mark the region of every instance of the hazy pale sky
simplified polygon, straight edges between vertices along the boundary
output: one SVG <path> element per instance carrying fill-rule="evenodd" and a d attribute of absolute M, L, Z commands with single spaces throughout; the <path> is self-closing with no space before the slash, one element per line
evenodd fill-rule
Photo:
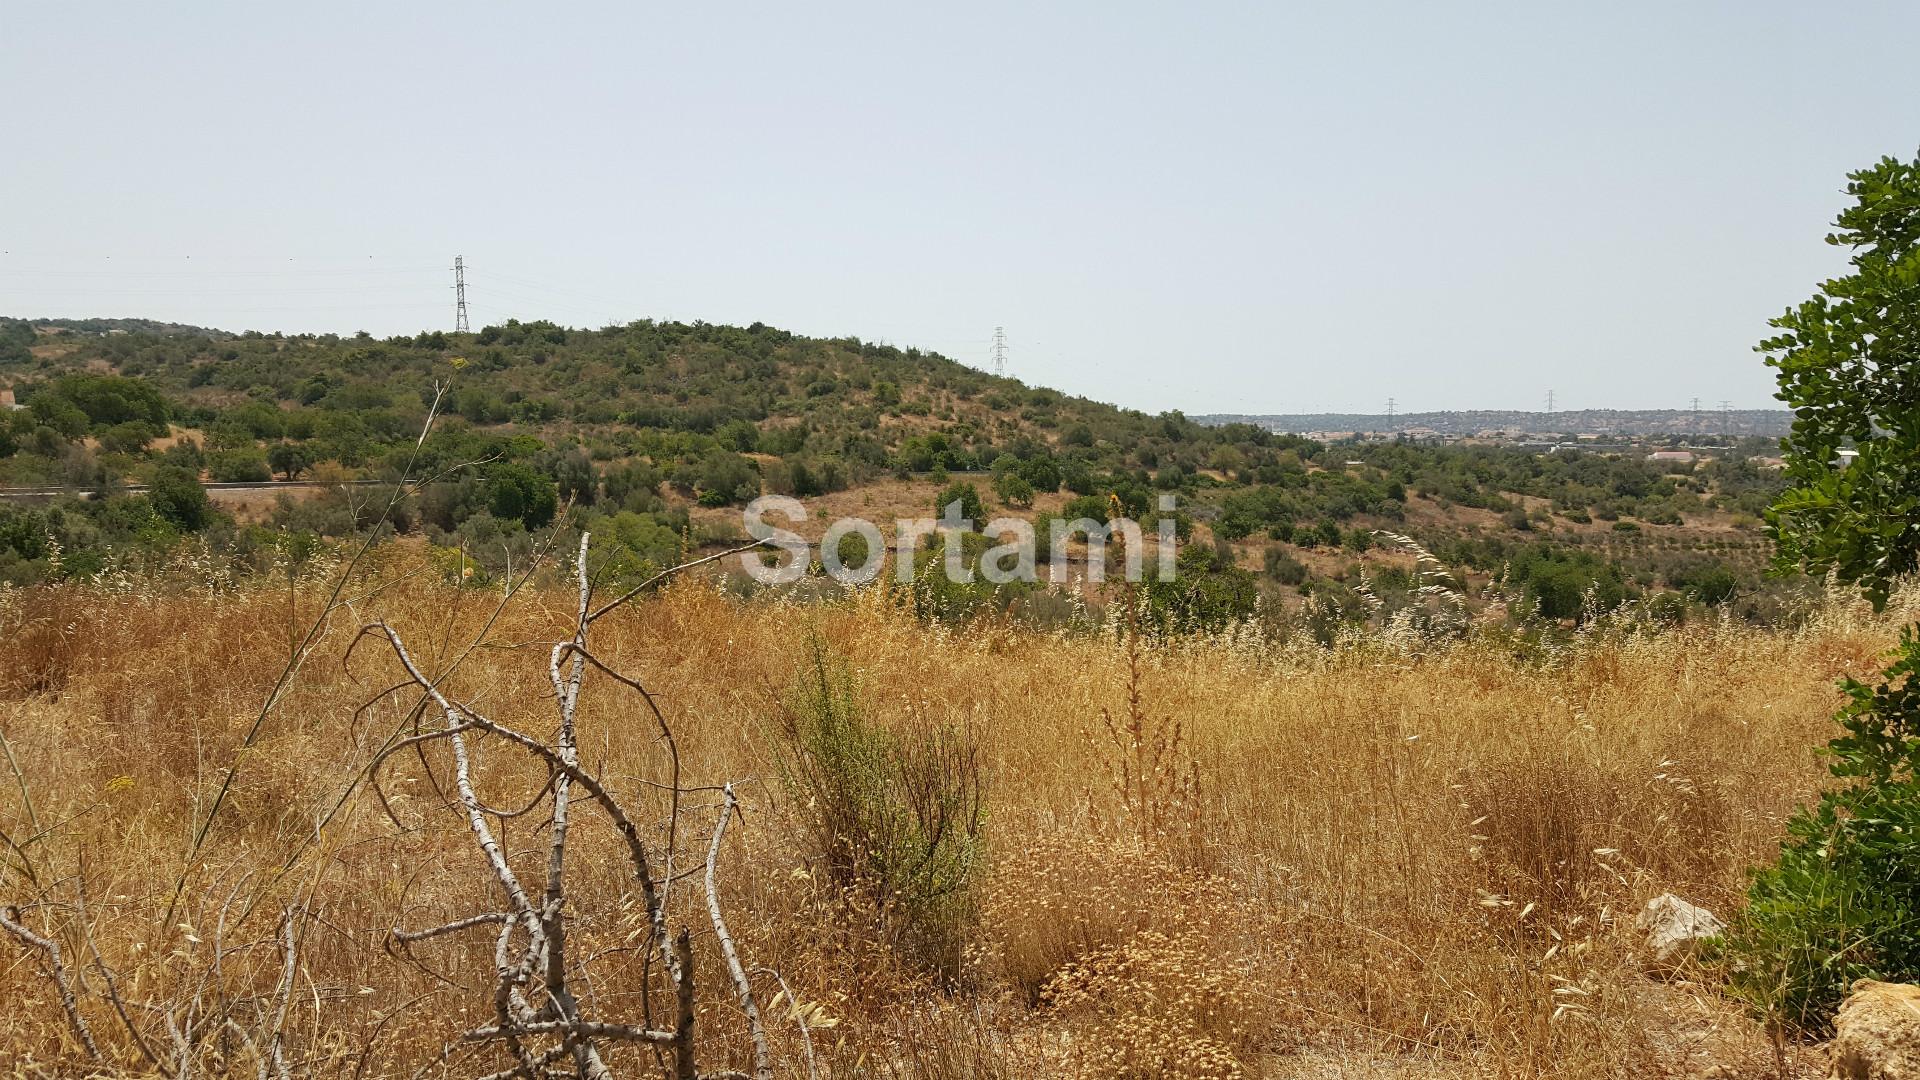
<path fill-rule="evenodd" d="M 1823 242 L 1848 170 L 1920 146 L 1920 98 L 1905 86 L 1920 23 L 1914 4 L 1263 4 L 881 4 L 7 3 L 0 80 L 0 315 L 149 317 L 236 329 L 394 333 L 452 327 L 451 258 L 466 256 L 474 327 L 511 316 L 590 326 L 642 317 L 748 323 L 921 346 L 985 367 L 993 326 L 1006 326 L 1013 375 L 1148 410 L 1266 412 L 1462 408 L 1539 408 L 1550 387 L 1559 407 L 1772 406 L 1770 373 L 1751 350 L 1769 318 L 1844 264 Z"/>

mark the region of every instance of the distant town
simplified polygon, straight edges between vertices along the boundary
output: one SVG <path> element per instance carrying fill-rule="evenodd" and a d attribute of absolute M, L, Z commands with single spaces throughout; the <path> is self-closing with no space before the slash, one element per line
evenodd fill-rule
<path fill-rule="evenodd" d="M 1197 422 L 1210 425 L 1247 423 L 1276 432 L 1295 434 L 1325 442 L 1357 441 L 1473 442 L 1499 443 L 1574 442 L 1712 441 L 1724 446 L 1731 440 L 1754 437 L 1777 438 L 1788 434 L 1794 416 L 1788 410 L 1676 409 L 1672 410 L 1573 410 L 1553 411 L 1473 410 L 1375 414 L 1314 413 L 1310 414 L 1211 414 L 1194 417 Z"/>

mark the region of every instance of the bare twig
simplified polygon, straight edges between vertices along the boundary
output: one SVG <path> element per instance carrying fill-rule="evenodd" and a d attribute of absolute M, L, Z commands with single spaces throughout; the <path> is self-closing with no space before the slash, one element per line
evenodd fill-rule
<path fill-rule="evenodd" d="M 741 963 L 733 940 L 725 924 L 718 898 L 716 871 L 719 853 L 727 824 L 738 806 L 731 784 L 724 788 L 724 801 L 718 815 L 705 866 L 705 884 L 709 916 L 726 965 L 733 980 L 754 1046 L 755 1080 L 771 1080 L 772 1072 L 766 1035 L 748 977 Z"/>
<path fill-rule="evenodd" d="M 10 906 L 0 910 L 0 927 L 20 941 L 26 947 L 39 951 L 44 957 L 49 976 L 55 985 L 71 1029 L 85 1049 L 90 1059 L 96 1061 L 104 1060 L 91 1031 L 80 1012 L 77 999 L 71 985 L 58 943 L 50 938 L 39 935 L 18 921 L 20 913 L 18 908 Z"/>
<path fill-rule="evenodd" d="M 771 975 L 781 987 L 781 991 L 800 1030 L 809 1080 L 817 1080 L 818 1075 L 809 1019 L 793 990 L 778 970 L 770 968 L 759 968 L 754 972 Z"/>
<path fill-rule="evenodd" d="M 278 938 L 283 961 L 282 971 L 274 993 L 274 1019 L 268 1042 L 268 1057 L 278 1080 L 291 1080 L 282 1047 L 284 1026 L 294 984 L 297 960 L 293 925 L 296 908 L 290 905 L 283 909 L 278 931 Z"/>
<path fill-rule="evenodd" d="M 763 546 L 777 546 L 771 538 L 762 538 L 718 553 L 671 567 L 656 574 L 619 597 L 607 603 L 591 613 L 586 620 L 589 625 L 650 589 L 685 571 Z"/>
<path fill-rule="evenodd" d="M 670 1042 L 676 1037 L 673 1031 L 655 1030 L 637 1026 L 585 1021 L 541 1020 L 514 1025 L 513 1032 L 522 1035 L 557 1034 L 651 1042 Z M 491 1026 L 471 1030 L 460 1035 L 463 1040 L 485 1040 L 502 1038 L 508 1033 L 504 1028 Z"/>
<path fill-rule="evenodd" d="M 91 922 L 86 907 L 86 866 L 83 856 L 80 872 L 76 877 L 75 899 L 76 907 L 75 914 L 82 938 L 91 956 L 94 970 L 100 974 L 105 986 L 105 996 L 137 1050 L 152 1066 L 159 1067 L 159 1059 L 129 1015 L 114 972 L 106 963 L 93 936 Z"/>
<path fill-rule="evenodd" d="M 404 943 L 412 943 L 482 925 L 506 922 L 514 918 L 510 914 L 502 912 L 490 912 L 473 916 L 425 930 L 409 932 L 396 928 L 391 931 L 394 938 Z"/>
<path fill-rule="evenodd" d="M 515 1066 L 494 1076 L 540 1078 L 555 1073 L 558 1063 L 571 1055 L 571 1074 L 586 1080 L 612 1080 L 598 1043 L 637 1042 L 670 1054 L 670 1075 L 681 1080 L 702 1080 L 695 1066 L 696 999 L 690 930 L 670 933 L 666 901 L 684 791 L 671 727 L 647 688 L 594 657 L 587 642 L 592 621 L 666 577 L 721 556 L 677 566 L 597 611 L 591 606 L 590 536 L 581 534 L 574 564 L 578 593 L 570 637 L 553 645 L 547 667 L 559 723 L 552 739 L 538 738 L 495 721 L 446 691 L 447 672 L 430 678 L 407 648 L 398 630 L 383 622 L 370 623 L 360 634 L 383 636 L 408 678 L 393 689 L 414 686 L 441 717 L 436 728 L 391 741 L 376 754 L 366 771 L 377 794 L 381 764 L 405 748 L 421 754 L 426 743 L 445 741 L 453 754 L 451 807 L 460 812 L 505 900 L 502 910 L 480 913 L 419 931 L 392 930 L 388 950 L 482 926 L 496 926 L 492 1023 L 466 1031 L 455 1041 L 503 1044 Z M 659 962 L 675 992 L 675 1023 L 671 1029 L 656 1027 L 644 1004 L 642 1024 L 623 1024 L 587 1018 L 570 983 L 604 953 L 573 961 L 567 954 L 567 846 L 575 825 L 576 793 L 606 816 L 625 843 L 650 933 L 645 959 Z M 581 765 L 576 721 L 584 678 L 589 666 L 639 694 L 661 732 L 674 768 L 662 875 L 639 827 L 599 775 Z M 544 886 L 537 896 L 520 882 L 493 822 L 509 815 L 491 808 L 478 796 L 469 735 L 492 736 L 539 759 L 548 769 L 548 780 L 522 813 L 545 804 L 549 813 Z M 772 1080 L 772 1067 L 762 1022 L 737 949 L 720 913 L 716 869 L 728 817 L 739 810 L 731 785 L 724 785 L 725 802 L 706 860 L 708 910 L 753 1034 L 756 1067 L 751 1080 Z M 741 1075 L 722 1071 L 705 1079 Z"/>
<path fill-rule="evenodd" d="M 693 963 L 690 932 L 683 927 L 673 942 L 673 964 L 681 973 L 676 979 L 676 1023 L 672 1039 L 674 1080 L 697 1080 L 698 1075 L 694 1055 L 695 989 L 692 975 Z"/>

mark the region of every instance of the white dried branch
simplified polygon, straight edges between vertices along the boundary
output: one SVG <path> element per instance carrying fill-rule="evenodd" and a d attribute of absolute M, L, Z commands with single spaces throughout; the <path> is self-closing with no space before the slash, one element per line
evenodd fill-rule
<path fill-rule="evenodd" d="M 818 1076 L 813 1043 L 811 1037 L 811 1027 L 806 1011 L 801 1008 L 799 1000 L 790 986 L 778 970 L 771 968 L 757 968 L 755 974 L 764 973 L 772 976 L 780 986 L 783 995 L 800 1030 L 809 1080 L 817 1080 Z"/>
<path fill-rule="evenodd" d="M 637 1026 L 579 1020 L 557 1020 L 535 1020 L 504 1026 L 491 1026 L 473 1029 L 461 1034 L 460 1039 L 467 1041 L 480 1041 L 519 1036 L 557 1035 L 662 1043 L 672 1043 L 676 1032 Z"/>
<path fill-rule="evenodd" d="M 508 863 L 486 820 L 472 784 L 471 766 L 462 732 L 468 727 L 460 718 L 463 710 L 457 710 L 436 685 L 421 673 L 398 634 L 386 623 L 377 623 L 412 680 L 429 694 L 440 707 L 449 726 L 439 734 L 451 744 L 455 760 L 456 792 L 468 818 L 469 825 L 496 878 L 512 903 L 514 914 L 530 923 L 529 930 L 537 936 L 539 932 L 530 900 Z M 474 724 L 493 731 L 498 725 Z M 469 719 L 478 720 L 470 712 Z"/>
<path fill-rule="evenodd" d="M 573 656 L 566 677 L 561 674 L 565 645 L 555 645 L 550 657 L 549 668 L 559 714 L 558 744 L 555 752 L 565 767 L 555 775 L 552 784 L 552 809 L 547 878 L 540 917 L 544 930 L 545 983 L 548 996 L 563 1020 L 578 1020 L 578 1007 L 566 984 L 565 933 L 563 920 L 565 855 L 570 823 L 569 811 L 573 772 L 579 772 L 575 715 L 586 662 L 577 654 Z M 572 644 L 583 646 L 591 589 L 587 568 L 589 534 L 582 531 L 576 561 L 579 601 Z M 588 1076 L 599 1076 L 607 1071 L 589 1042 L 573 1042 L 579 1069 Z"/>
<path fill-rule="evenodd" d="M 734 983 L 754 1046 L 754 1080 L 771 1080 L 773 1074 L 765 1031 L 750 983 L 732 938 L 725 924 L 718 896 L 716 876 L 718 858 L 727 825 L 739 804 L 729 783 L 724 788 L 724 800 L 719 812 L 705 864 L 705 886 L 709 916 L 726 965 Z"/>
<path fill-rule="evenodd" d="M 293 925 L 296 908 L 290 905 L 283 909 L 278 929 L 278 936 L 282 957 L 282 971 L 274 991 L 274 1019 L 268 1042 L 268 1057 L 278 1080 L 290 1080 L 290 1074 L 283 1052 L 283 1032 L 295 980 L 297 961 Z M 260 1070 L 265 1073 L 265 1062 Z"/>
<path fill-rule="evenodd" d="M 533 1020 L 532 1012 L 520 990 L 529 977 L 536 951 L 531 941 L 517 962 L 511 960 L 511 938 L 518 921 L 510 919 L 502 923 L 495 950 L 496 980 L 494 1003 L 503 1038 L 527 1075 L 536 1076 L 532 1055 L 520 1040 L 518 1025 Z"/>
<path fill-rule="evenodd" d="M 222 1024 L 224 1030 L 239 1040 L 256 1062 L 256 1075 L 259 1080 L 267 1080 L 269 1064 L 266 1056 L 261 1053 L 255 1040 L 240 1024 L 231 1017 L 227 1017 Z"/>
<path fill-rule="evenodd" d="M 506 912 L 488 912 L 462 919 L 435 927 L 418 931 L 405 931 L 395 927 L 390 931 L 395 939 L 404 943 L 413 943 L 483 925 L 508 921 L 514 917 Z"/>
<path fill-rule="evenodd" d="M 50 938 L 41 936 L 18 921 L 20 914 L 17 907 L 0 908 L 0 927 L 16 938 L 26 947 L 40 952 L 44 957 L 49 977 L 55 985 L 71 1029 L 86 1051 L 90 1059 L 97 1061 L 104 1060 L 89 1027 L 82 1016 L 63 961 L 59 944 Z"/>
<path fill-rule="evenodd" d="M 509 901 L 505 910 L 479 914 L 420 931 L 392 930 L 393 940 L 404 944 L 498 923 L 495 946 L 494 1023 L 464 1032 L 456 1041 L 504 1043 L 517 1065 L 490 1078 L 547 1076 L 570 1054 L 574 1073 L 586 1080 L 611 1080 L 612 1074 L 595 1045 L 596 1040 L 640 1042 L 670 1053 L 669 1074 L 677 1080 L 741 1076 L 733 1071 L 699 1074 L 694 1060 L 695 996 L 691 933 L 685 928 L 670 937 L 666 906 L 682 793 L 678 754 L 670 726 L 646 687 L 601 663 L 587 647 L 592 622 L 675 574 L 760 545 L 760 541 L 666 570 L 610 603 L 594 610 L 588 564 L 591 537 L 582 533 L 574 562 L 579 597 L 570 638 L 554 645 L 547 664 L 560 724 L 552 741 L 534 737 L 489 719 L 442 689 L 446 677 L 427 678 L 392 627 L 376 621 L 362 632 L 383 634 L 413 685 L 442 713 L 443 726 L 386 747 L 369 766 L 377 787 L 378 765 L 397 750 L 443 739 L 453 746 L 455 791 L 476 842 Z M 566 856 L 576 787 L 606 814 L 626 844 L 652 934 L 652 944 L 674 989 L 676 1018 L 672 1029 L 655 1028 L 649 1012 L 638 1025 L 586 1020 L 567 980 L 586 966 L 570 962 L 565 954 Z M 657 877 L 640 829 L 599 777 L 580 765 L 576 719 L 585 672 L 590 665 L 639 694 L 658 724 L 673 764 L 665 879 Z M 474 730 L 494 736 L 539 758 L 549 768 L 549 781 L 527 808 L 552 798 L 544 887 L 537 900 L 522 886 L 492 828 L 489 809 L 476 794 L 466 735 Z M 705 862 L 709 913 L 756 1047 L 753 1080 L 771 1080 L 773 1073 L 763 1024 L 750 983 L 720 910 L 716 870 L 728 818 L 739 808 L 731 786 L 723 786 L 725 802 Z M 543 1001 L 537 1010 L 528 1000 L 537 990 Z M 534 1042 L 559 1037 L 559 1047 Z"/>
<path fill-rule="evenodd" d="M 374 628 L 384 632 L 406 670 L 444 712 L 449 726 L 445 734 L 454 743 L 457 765 L 465 760 L 464 746 L 453 729 L 478 728 L 521 747 L 539 756 L 588 792 L 610 818 L 626 844 L 658 940 L 664 942 L 667 936 L 665 917 L 640 831 L 598 779 L 538 740 L 486 718 L 465 704 L 454 702 L 420 672 L 395 631 L 385 623 L 375 623 Z M 470 810 L 470 818 L 479 822 L 479 832 L 492 847 L 488 852 L 497 876 L 504 871 L 512 879 L 476 807 Z M 532 916 L 532 907 L 515 879 L 510 895 L 514 899 L 517 914 L 524 919 Z M 669 974 L 678 982 L 678 961 L 670 958 L 666 962 Z M 671 958 L 671 951 L 663 946 L 660 951 Z M 457 778 L 466 776 L 464 768 L 457 772 Z"/>
<path fill-rule="evenodd" d="M 86 906 L 85 866 L 84 862 L 75 882 L 76 921 L 85 944 L 92 958 L 92 966 L 101 977 L 104 984 L 104 995 L 130 1038 L 135 1048 L 149 1064 L 158 1067 L 159 1059 L 130 1017 L 113 971 L 106 963 L 92 933 L 92 925 Z"/>

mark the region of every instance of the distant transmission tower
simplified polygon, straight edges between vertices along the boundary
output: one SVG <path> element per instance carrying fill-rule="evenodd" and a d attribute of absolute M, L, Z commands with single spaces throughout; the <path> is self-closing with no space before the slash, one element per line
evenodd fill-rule
<path fill-rule="evenodd" d="M 1731 416 L 1731 406 L 1730 401 L 1722 399 L 1721 404 L 1723 432 L 1730 444 L 1733 438 L 1733 430 Z"/>
<path fill-rule="evenodd" d="M 1393 425 L 1396 413 L 1396 400 L 1392 397 L 1388 398 L 1386 411 L 1389 428 Z"/>
<path fill-rule="evenodd" d="M 997 326 L 994 331 L 992 350 L 993 372 L 996 376 L 1002 377 L 1006 376 L 1006 360 L 1007 346 L 1004 333 L 1004 328 Z"/>
<path fill-rule="evenodd" d="M 454 266 L 456 299 L 456 332 L 464 333 L 469 331 L 469 323 L 464 274 L 464 258 L 457 255 Z"/>
<path fill-rule="evenodd" d="M 1545 402 L 1547 415 L 1550 417 L 1554 414 L 1555 408 L 1555 398 L 1554 391 L 1550 388 L 1546 394 Z"/>

